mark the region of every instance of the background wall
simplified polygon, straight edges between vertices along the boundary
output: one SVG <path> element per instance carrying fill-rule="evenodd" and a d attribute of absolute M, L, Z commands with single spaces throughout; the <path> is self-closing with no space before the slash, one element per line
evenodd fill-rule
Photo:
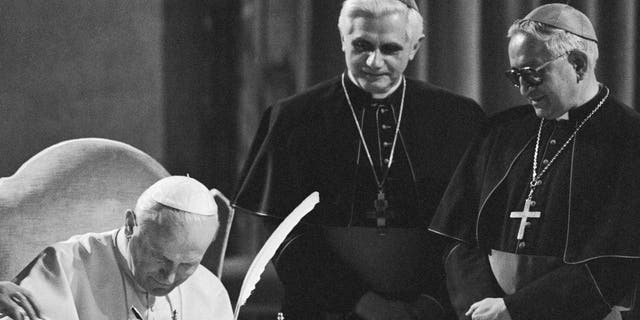
<path fill-rule="evenodd" d="M 124 141 L 144 150 L 161 162 L 165 157 L 164 143 L 163 76 L 162 63 L 163 27 L 164 23 L 162 2 L 153 1 L 1 1 L 0 9 L 0 148 L 2 155 L 0 163 L 0 174 L 4 176 L 12 174 L 25 160 L 45 147 L 66 139 L 81 137 L 103 137 Z"/>

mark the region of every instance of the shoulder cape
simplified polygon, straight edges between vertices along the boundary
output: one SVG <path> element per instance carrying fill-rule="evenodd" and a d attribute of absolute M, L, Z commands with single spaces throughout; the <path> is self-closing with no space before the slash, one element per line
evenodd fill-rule
<path fill-rule="evenodd" d="M 570 192 L 566 195 L 569 203 L 567 239 L 564 245 L 564 262 L 569 263 L 579 263 L 592 259 L 604 257 L 640 258 L 640 173 L 640 115 L 611 97 L 607 101 L 578 134 L 574 143 L 570 145 L 572 160 L 570 178 Z M 434 232 L 487 249 L 483 235 L 486 230 L 483 221 L 482 209 L 485 202 L 509 172 L 510 166 L 529 141 L 535 138 L 537 121 L 531 106 L 521 106 L 504 112 L 492 118 L 483 134 L 473 142 L 456 171 L 447 189 L 432 221 L 430 228 Z"/>
<path fill-rule="evenodd" d="M 352 193 L 352 183 L 350 179 L 354 171 L 359 139 L 353 120 L 348 108 L 340 82 L 340 76 L 319 84 L 304 92 L 276 103 L 266 110 L 254 140 L 240 180 L 240 184 L 233 202 L 234 206 L 259 215 L 281 218 L 288 213 L 311 192 L 319 191 L 321 200 L 312 213 L 305 217 L 305 221 L 323 223 L 328 220 L 335 221 L 336 217 L 327 217 L 332 212 L 345 211 L 346 196 Z M 421 205 L 431 217 L 457 163 L 471 138 L 477 134 L 480 121 L 485 118 L 483 112 L 473 100 L 456 95 L 445 90 L 416 80 L 407 79 L 405 106 L 401 132 L 407 147 L 407 153 L 415 167 L 417 189 L 424 198 Z"/>

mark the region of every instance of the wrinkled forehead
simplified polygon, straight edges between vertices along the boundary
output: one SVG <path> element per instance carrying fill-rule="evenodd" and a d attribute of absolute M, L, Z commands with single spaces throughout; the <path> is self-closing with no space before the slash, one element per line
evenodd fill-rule
<path fill-rule="evenodd" d="M 547 48 L 544 42 L 532 36 L 525 33 L 517 33 L 511 37 L 508 46 L 508 53 L 510 65 L 517 68 L 529 66 L 530 67 L 534 67 L 551 58 L 551 54 Z"/>
<path fill-rule="evenodd" d="M 153 256 L 165 258 L 177 263 L 195 263 L 201 260 L 207 248 L 196 243 L 182 240 L 180 241 L 171 240 L 167 237 L 163 238 L 158 238 L 146 237 L 142 239 L 146 248 Z"/>
<path fill-rule="evenodd" d="M 381 17 L 375 18 L 359 17 L 352 19 L 351 26 L 348 36 L 356 37 L 386 38 L 398 41 L 404 41 L 409 38 L 407 30 L 408 26 L 406 18 L 397 14 L 392 14 Z"/>
<path fill-rule="evenodd" d="M 217 227 L 217 216 L 208 217 L 192 216 L 191 214 L 182 212 L 176 212 L 169 210 L 162 210 L 159 212 L 148 214 L 143 214 L 138 222 L 143 235 L 151 240 L 158 242 L 175 241 L 193 242 L 210 241 Z"/>
<path fill-rule="evenodd" d="M 175 261 L 186 262 L 190 262 L 196 260 L 200 260 L 213 239 L 213 226 L 207 227 L 207 223 L 195 224 L 176 224 L 172 225 L 166 224 L 161 224 L 151 220 L 144 223 L 140 226 L 140 232 L 139 237 L 144 245 L 157 254 L 162 255 Z"/>

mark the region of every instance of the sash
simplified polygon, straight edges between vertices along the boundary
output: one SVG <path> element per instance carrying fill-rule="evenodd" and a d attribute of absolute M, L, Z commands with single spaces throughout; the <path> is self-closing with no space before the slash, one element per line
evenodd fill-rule
<path fill-rule="evenodd" d="M 492 271 L 498 283 L 505 293 L 509 295 L 513 294 L 520 289 L 541 276 L 546 274 L 563 265 L 562 259 L 555 257 L 530 255 L 516 254 L 496 250 L 492 249 L 489 258 Z"/>
<path fill-rule="evenodd" d="M 436 264 L 441 264 L 439 255 L 434 259 L 432 236 L 425 227 L 411 228 L 385 228 L 385 235 L 380 235 L 377 228 L 357 227 L 333 227 L 323 226 L 323 236 L 335 253 L 357 273 L 362 281 L 375 291 L 383 294 L 396 295 L 413 294 L 420 293 L 426 286 L 435 291 L 434 287 L 439 285 L 423 279 L 430 277 L 424 273 L 437 271 L 430 270 L 429 266 Z"/>

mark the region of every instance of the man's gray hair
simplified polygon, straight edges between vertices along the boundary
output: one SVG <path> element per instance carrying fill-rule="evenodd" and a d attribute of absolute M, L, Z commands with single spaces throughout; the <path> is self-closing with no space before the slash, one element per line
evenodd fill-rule
<path fill-rule="evenodd" d="M 407 37 L 413 43 L 417 42 L 424 34 L 424 25 L 423 18 L 417 10 L 411 9 L 405 4 L 398 0 L 345 0 L 342 7 L 338 21 L 338 25 L 341 35 L 348 35 L 352 30 L 352 20 L 357 17 L 376 18 L 392 14 L 398 13 L 407 17 L 408 26 L 407 33 Z"/>
<path fill-rule="evenodd" d="M 589 67 L 595 70 L 596 64 L 599 54 L 597 42 L 586 39 L 564 30 L 550 26 L 546 24 L 530 20 L 518 19 L 510 27 L 507 33 L 507 37 L 510 38 L 519 33 L 528 34 L 539 40 L 544 42 L 547 49 L 552 56 L 556 57 L 571 51 L 576 50 L 584 52 L 587 56 L 589 60 Z"/>

